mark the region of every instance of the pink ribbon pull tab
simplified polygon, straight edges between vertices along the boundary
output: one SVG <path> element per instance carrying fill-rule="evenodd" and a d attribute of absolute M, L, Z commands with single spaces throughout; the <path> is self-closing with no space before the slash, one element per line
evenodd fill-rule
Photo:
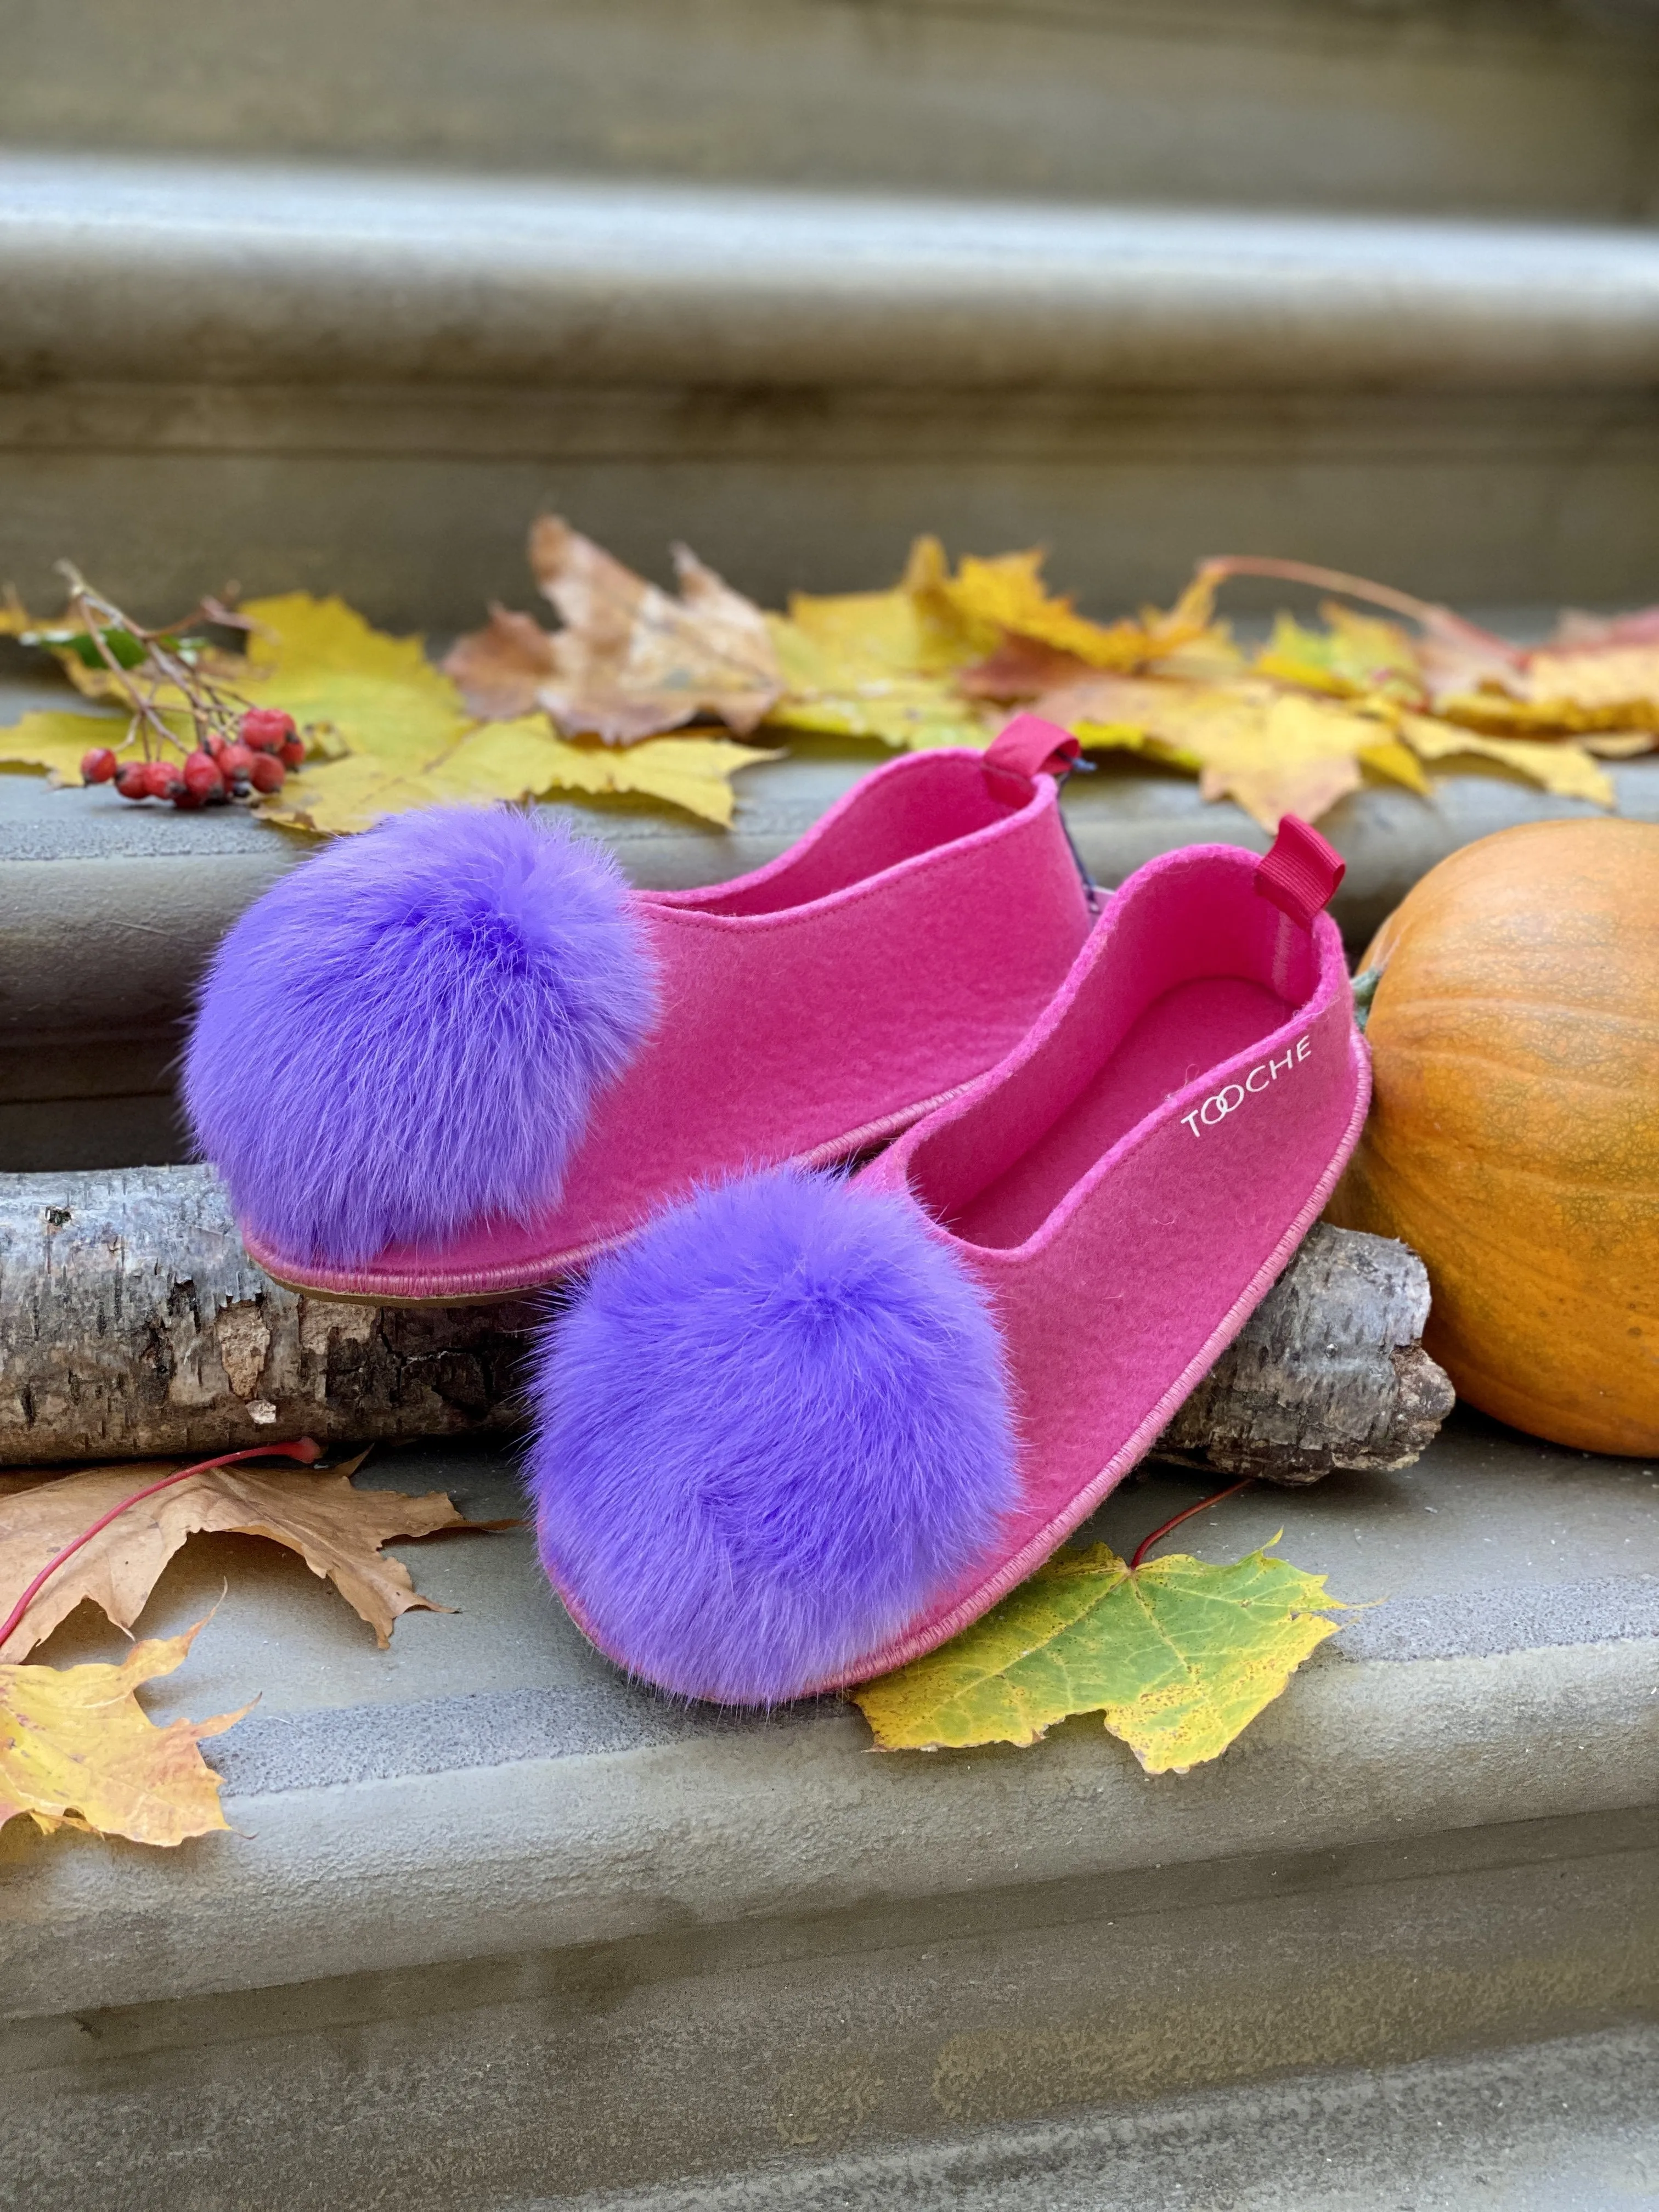
<path fill-rule="evenodd" d="M 1080 756 L 1079 741 L 1065 729 L 1032 713 L 1021 713 L 1008 722 L 987 750 L 985 759 L 989 767 L 1015 773 L 1029 780 L 1045 772 L 1061 779 Z"/>
<path fill-rule="evenodd" d="M 1345 877 L 1346 863 L 1337 852 L 1313 827 L 1296 816 L 1287 813 L 1281 817 L 1273 846 L 1257 866 L 1255 890 L 1305 929 L 1328 903 Z"/>

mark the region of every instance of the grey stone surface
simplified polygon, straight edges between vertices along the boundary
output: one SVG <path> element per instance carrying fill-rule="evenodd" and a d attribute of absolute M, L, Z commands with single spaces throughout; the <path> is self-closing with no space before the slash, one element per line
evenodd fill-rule
<path fill-rule="evenodd" d="M 517 2212 L 861 2212 L 867 2206 L 902 2206 L 917 2212 L 1632 2212 L 1659 2203 L 1659 2029 L 1611 2033 L 1494 2054 L 1300 2080 L 1157 2105 L 1139 2112 L 1035 2129 L 1003 2129 L 925 2148 L 769 2169 L 731 2183 L 516 2200 Z"/>
<path fill-rule="evenodd" d="M 1606 2158 L 1644 2091 L 1648 2056 L 1606 2036 L 1585 2066 L 1543 2071 L 1574 2100 L 1542 2126 L 1512 2058 L 1504 2111 L 1457 2112 L 1460 2052 L 1636 2023 L 1659 2009 L 1659 1941 L 1650 1810 L 1643 1820 L 1545 1820 L 1457 1835 L 1039 1883 L 749 1923 L 678 1915 L 645 1939 L 547 1950 L 527 1920 L 513 1954 L 408 1972 L 379 1970 L 163 2004 L 94 2005 L 0 2029 L 0 2150 L 18 2212 L 58 2204 L 66 2173 L 85 2212 L 173 2212 L 176 2206 L 483 2208 L 658 2191 L 658 2203 L 696 2202 L 708 2185 L 750 2177 L 749 2202 L 789 2201 L 790 2169 L 860 2205 L 931 2184 L 1012 2186 L 1081 2179 L 1076 2153 L 1092 2139 L 1121 2146 L 1100 2180 L 1178 2186 L 1184 2139 L 1192 2182 L 1225 2177 L 1230 2125 L 1240 2181 L 1269 2179 L 1297 2120 L 1328 2155 L 1349 2144 L 1369 2185 L 1414 2114 L 1468 2126 L 1494 2158 L 1530 2146 Z M 1389 2069 L 1428 2057 L 1447 2093 L 1389 2081 Z M 1365 2069 L 1355 2079 L 1273 2085 L 1313 2068 Z M 1193 2099 L 1233 2087 L 1208 2117 Z"/>
<path fill-rule="evenodd" d="M 1203 554 L 1280 548 L 1457 604 L 1498 599 L 1638 605 L 1651 598 L 1659 437 L 1645 392 L 1398 391 L 1362 375 L 1350 390 L 1222 392 L 1147 389 L 709 386 L 684 348 L 665 355 L 662 383 L 605 389 L 544 380 L 516 387 L 463 380 L 384 385 L 70 383 L 0 387 L 0 568 L 36 605 L 52 604 L 52 561 L 67 549 L 123 604 L 161 621 L 234 578 L 248 592 L 337 591 L 385 625 L 457 628 L 474 623 L 485 600 L 530 605 L 521 546 L 528 520 L 544 507 L 563 512 L 636 568 L 668 582 L 667 545 L 683 538 L 740 588 L 775 603 L 790 590 L 849 591 L 898 574 L 918 530 L 939 532 L 955 554 L 1046 543 L 1053 576 L 1094 613 L 1174 596 Z"/>
<path fill-rule="evenodd" d="M 273 12 L 250 0 L 222 0 L 197 24 L 187 68 L 168 52 L 169 17 L 149 0 L 56 0 L 13 9 L 0 102 L 0 136 L 13 143 L 436 162 L 466 167 L 1255 204 L 1474 209 L 1634 219 L 1654 206 L 1652 14 L 1637 0 L 1393 0 L 1386 8 L 1342 0 L 619 0 L 600 10 L 573 0 L 476 0 L 462 15 L 403 0 L 358 0 L 348 11 L 296 0 Z"/>
<path fill-rule="evenodd" d="M 1659 1790 L 1659 1648 L 1651 1615 L 1659 1468 L 1557 1452 L 1462 1414 L 1418 1466 L 1385 1477 L 1334 1477 L 1307 1493 L 1245 1494 L 1182 1530 L 1198 1556 L 1231 1557 L 1284 1529 L 1286 1553 L 1358 1605 L 1352 1656 L 1335 1638 L 1224 1760 L 1180 1782 L 1148 1783 L 1093 1722 L 1073 1722 L 1037 1750 L 872 1759 L 862 1721 L 835 1703 L 765 1721 L 687 1711 L 623 1683 L 579 1638 L 541 1583 L 527 1535 L 455 1538 L 401 1549 L 421 1584 L 460 1613 L 406 1617 L 386 1655 L 298 1562 L 247 1539 L 198 1540 L 167 1573 L 143 1625 L 168 1631 L 228 1599 L 180 1674 L 155 1686 L 150 1707 L 161 1719 L 260 1701 L 239 1781 L 234 1731 L 223 1746 L 243 1833 L 164 1858 L 8 1829 L 0 1843 L 0 1919 L 8 2004 L 27 2013 L 66 2002 L 137 2002 L 303 1976 L 509 1953 L 521 1943 L 612 1941 L 674 1923 L 842 1910 L 1146 1866 L 1650 1805 Z M 510 1513 L 514 1490 L 501 1458 L 428 1446 L 386 1455 L 361 1479 L 447 1486 L 475 1515 Z M 1161 1473 L 1118 1492 L 1088 1529 L 1122 1548 L 1200 1490 Z M 83 1613 L 46 1647 L 60 1662 L 112 1649 Z"/>
<path fill-rule="evenodd" d="M 170 1630 L 220 1605 L 184 1668 L 149 1696 L 157 1718 L 262 1704 L 214 1747 L 229 1779 L 232 1832 L 164 1855 L 10 1826 L 0 1835 L 0 2160 L 20 2212 L 50 2206 L 66 2172 L 86 2212 L 318 2207 L 930 2203 L 1431 2206 L 1464 2168 L 1411 2154 L 1442 2123 L 1497 2204 L 1595 2211 L 1648 2157 L 1650 2043 L 1608 2030 L 1659 2015 L 1659 1641 L 1651 1607 L 1659 1467 L 1564 1453 L 1462 1414 L 1416 1468 L 1221 1504 L 1180 1532 L 1198 1555 L 1226 1559 L 1272 1537 L 1362 1610 L 1215 1765 L 1153 1782 L 1087 1717 L 1030 1750 L 885 1758 L 836 1702 L 763 1718 L 665 1702 L 622 1680 L 582 1643 L 541 1583 L 527 1534 L 459 1536 L 398 1547 L 422 1587 L 459 1610 L 405 1617 L 386 1653 L 297 1560 L 246 1538 L 196 1540 L 167 1571 L 142 1626 Z M 357 1479 L 416 1489 L 442 1482 L 474 1516 L 512 1514 L 517 1483 L 501 1455 L 428 1445 L 373 1460 Z M 1125 1549 L 1195 1491 L 1162 1471 L 1118 1492 L 1088 1530 Z M 83 1611 L 43 1651 L 59 1664 L 118 1648 Z M 1596 2039 L 1567 2052 L 1464 2063 L 1459 2053 L 1557 2036 Z M 1561 2085 L 1561 2112 L 1528 2098 L 1532 2082 Z M 1371 2197 L 1378 2175 L 1418 2194 Z"/>
<path fill-rule="evenodd" d="M 206 588 L 339 590 L 381 621 L 462 626 L 489 596 L 523 603 L 522 530 L 549 503 L 653 574 L 678 537 L 752 592 L 851 587 L 896 571 L 915 530 L 935 528 L 958 550 L 1048 542 L 1060 578 L 1099 606 L 1169 596 L 1205 551 L 1284 546 L 1446 599 L 1639 599 L 1650 593 L 1659 435 L 1651 399 L 1656 323 L 1652 239 L 1642 227 L 1275 214 L 1093 203 L 787 191 L 745 187 L 20 153 L 4 158 L 0 227 L 0 573 L 45 603 L 54 557 L 68 551 L 137 611 L 170 616 Z M 1650 96 L 1617 73 L 1600 78 L 1614 106 Z M 1305 137 L 1302 112 L 1277 140 Z"/>
<path fill-rule="evenodd" d="M 1659 363 L 1659 247 L 1644 228 L 1111 207 L 672 185 L 18 155 L 0 157 L 0 274 L 9 303 L 0 350 L 3 380 L 392 385 L 416 381 L 623 386 L 663 381 L 670 362 L 690 355 L 704 386 L 1267 391 L 1371 387 L 1641 392 Z"/>

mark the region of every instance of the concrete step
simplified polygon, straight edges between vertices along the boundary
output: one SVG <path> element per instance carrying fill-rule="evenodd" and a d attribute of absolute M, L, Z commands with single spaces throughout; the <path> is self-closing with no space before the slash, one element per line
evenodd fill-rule
<path fill-rule="evenodd" d="M 177 1115 L 173 1076 L 195 979 L 229 921 L 310 847 L 230 811 L 192 816 L 128 805 L 109 789 L 52 791 L 40 778 L 0 775 L 0 1170 L 150 1164 L 185 1158 L 187 1140 Z M 744 773 L 730 832 L 629 803 L 570 805 L 559 810 L 577 830 L 606 842 L 635 884 L 668 889 L 722 880 L 775 859 L 885 752 L 884 748 L 793 740 L 788 757 Z M 1587 802 L 1558 799 L 1516 781 L 1473 774 L 1438 780 L 1432 802 L 1399 789 L 1369 788 L 1344 802 L 1322 823 L 1349 864 L 1334 909 L 1354 955 L 1419 876 L 1460 844 L 1521 821 L 1595 813 Z M 1192 778 L 1142 769 L 1120 755 L 1071 783 L 1063 801 L 1078 848 L 1098 883 L 1112 887 L 1152 855 L 1193 842 L 1221 841 L 1265 850 L 1267 837 L 1237 806 L 1204 803 Z M 1659 757 L 1609 764 L 1624 815 L 1659 822 Z M 61 691 L 0 678 L 0 726 Z"/>
<path fill-rule="evenodd" d="M 181 53 L 174 16 L 155 0 L 56 0 L 15 12 L 0 93 L 0 138 L 21 145 L 434 164 L 470 168 L 1081 198 L 1632 219 L 1659 211 L 1659 28 L 1641 0 L 614 0 L 600 9 L 575 0 L 473 0 L 463 12 L 403 0 L 289 0 L 279 9 L 228 0 L 203 12 Z"/>
<path fill-rule="evenodd" d="M 1219 1763 L 1152 1781 L 1087 1717 L 1029 1751 L 880 1757 L 856 1714 L 831 1701 L 758 1720 L 664 1702 L 620 1679 L 584 1644 L 539 1580 L 527 1534 L 399 1547 L 420 1587 L 459 1611 L 406 1616 L 386 1654 L 296 1559 L 243 1539 L 197 1540 L 170 1567 L 143 1626 L 169 1632 L 225 1600 L 179 1674 L 153 1686 L 157 1717 L 259 1706 L 216 1746 L 234 1832 L 161 1854 L 12 1825 L 0 1833 L 0 2163 L 16 2212 L 56 2207 L 69 2173 L 82 2212 L 610 2205 L 1381 2207 L 1481 2203 L 1560 2212 L 1651 2201 L 1659 2002 L 1659 1588 L 1652 1534 L 1659 1468 L 1559 1451 L 1461 1413 L 1416 1468 L 1227 1501 L 1182 1531 L 1200 1556 L 1227 1559 L 1272 1537 L 1346 1600 L 1368 1601 Z M 386 1454 L 360 1479 L 413 1490 L 444 1484 L 476 1515 L 515 1510 L 507 1456 L 462 1445 Z M 1119 1492 L 1090 1528 L 1122 1550 L 1199 1492 L 1165 1471 Z M 82 1613 L 45 1650 L 59 1662 L 116 1652 Z"/>
<path fill-rule="evenodd" d="M 861 586 L 896 572 L 913 532 L 931 526 L 959 550 L 1048 541 L 1057 574 L 1099 609 L 1171 593 L 1206 550 L 1290 550 L 1465 603 L 1650 597 L 1659 493 L 1659 238 L 1636 227 L 1134 207 L 213 162 L 14 154 L 0 161 L 0 574 L 50 604 L 52 558 L 69 552 L 116 594 L 167 614 L 234 575 L 247 588 L 333 588 L 402 627 L 470 625 L 486 596 L 526 602 L 521 533 L 538 507 L 556 504 L 629 560 L 659 573 L 677 536 L 757 595 Z"/>
<path fill-rule="evenodd" d="M 1659 2028 L 1648 2027 L 1401 2067 L 1328 2072 L 1176 2100 L 1104 2118 L 984 2130 L 922 2147 L 767 2168 L 734 2181 L 518 2201 L 520 2207 L 568 2205 L 573 2212 L 851 2212 L 901 2205 L 908 2212 L 1629 2212 L 1659 2206 Z"/>

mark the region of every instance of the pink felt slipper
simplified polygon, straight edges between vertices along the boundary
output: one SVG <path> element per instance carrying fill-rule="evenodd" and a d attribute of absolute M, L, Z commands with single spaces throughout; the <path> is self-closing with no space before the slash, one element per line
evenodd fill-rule
<path fill-rule="evenodd" d="M 446 809 L 404 817 L 331 847 L 283 878 L 236 923 L 214 958 L 186 1057 L 185 1093 L 202 1151 L 223 1174 L 248 1251 L 270 1275 L 305 1291 L 378 1302 L 462 1302 L 544 1285 L 628 1235 L 657 1209 L 711 1179 L 781 1162 L 833 1163 L 891 1137 L 992 1064 L 1018 1039 L 1064 975 L 1091 924 L 1090 898 L 1061 824 L 1056 785 L 1078 753 L 1066 733 L 1025 715 L 984 752 L 945 749 L 906 757 L 869 774 L 785 855 L 735 882 L 685 892 L 631 892 L 602 850 L 517 809 Z"/>
<path fill-rule="evenodd" d="M 540 1426 L 530 1464 L 544 1564 L 584 1632 L 619 1664 L 677 1693 L 765 1705 L 876 1675 L 943 1643 L 1028 1576 L 1136 1462 L 1258 1304 L 1318 1214 L 1360 1131 L 1370 1079 L 1337 929 L 1323 911 L 1342 865 L 1315 831 L 1288 817 L 1265 861 L 1232 848 L 1195 847 L 1153 860 L 1112 898 L 1046 1012 L 1006 1060 L 921 1121 L 853 1180 L 784 1170 L 701 1193 L 599 1265 L 581 1300 L 549 1333 L 538 1381 Z"/>

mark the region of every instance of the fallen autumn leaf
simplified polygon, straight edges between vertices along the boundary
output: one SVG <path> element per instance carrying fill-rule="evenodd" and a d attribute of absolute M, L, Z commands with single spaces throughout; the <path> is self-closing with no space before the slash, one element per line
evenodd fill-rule
<path fill-rule="evenodd" d="M 0 1651 L 0 1661 L 21 1661 L 84 1600 L 90 1600 L 124 1631 L 135 1624 L 168 1560 L 192 1533 L 234 1533 L 262 1535 L 301 1554 L 314 1574 L 330 1580 L 386 1647 L 396 1619 L 409 1609 L 447 1609 L 417 1593 L 402 1562 L 380 1556 L 386 1541 L 470 1526 L 442 1492 L 414 1498 L 397 1491 L 356 1488 L 349 1468 L 329 1474 L 220 1466 L 133 1504 L 82 1547 L 40 1589 Z M 53 1478 L 7 1494 L 0 1520 L 0 1615 L 5 1614 L 45 1564 L 119 1501 L 169 1471 L 167 1463 L 127 1463 Z"/>
<path fill-rule="evenodd" d="M 64 1826 L 167 1847 L 228 1825 L 219 1802 L 220 1778 L 204 1764 L 198 1744 L 233 1725 L 246 1709 L 199 1723 L 182 1718 L 161 1729 L 145 1716 L 134 1693 L 140 1684 L 171 1672 L 180 1663 L 203 1623 L 178 1636 L 139 1643 L 119 1665 L 85 1664 L 66 1668 L 0 1662 L 0 1826 L 25 1813 L 48 1833 Z"/>
<path fill-rule="evenodd" d="M 1103 1544 L 1052 1559 L 995 1607 L 940 1649 L 851 1692 L 883 1750 L 961 1747 L 998 1741 L 1027 1747 L 1069 1715 L 1097 1711 L 1149 1773 L 1179 1771 L 1219 1756 L 1338 1624 L 1325 1616 L 1340 1603 L 1326 1594 L 1323 1577 L 1308 1574 L 1262 1549 L 1219 1567 L 1177 1553 L 1132 1570 Z"/>
<path fill-rule="evenodd" d="M 564 629 L 544 634 L 527 618 L 494 609 L 487 629 L 459 640 L 445 665 L 476 713 L 520 714 L 533 704 L 545 710 L 566 738 L 590 735 L 622 746 L 714 715 L 740 736 L 758 726 L 782 687 L 763 611 L 680 546 L 673 550 L 682 596 L 674 599 L 630 570 L 557 517 L 544 514 L 531 529 L 530 561 L 537 585 L 564 619 Z"/>

